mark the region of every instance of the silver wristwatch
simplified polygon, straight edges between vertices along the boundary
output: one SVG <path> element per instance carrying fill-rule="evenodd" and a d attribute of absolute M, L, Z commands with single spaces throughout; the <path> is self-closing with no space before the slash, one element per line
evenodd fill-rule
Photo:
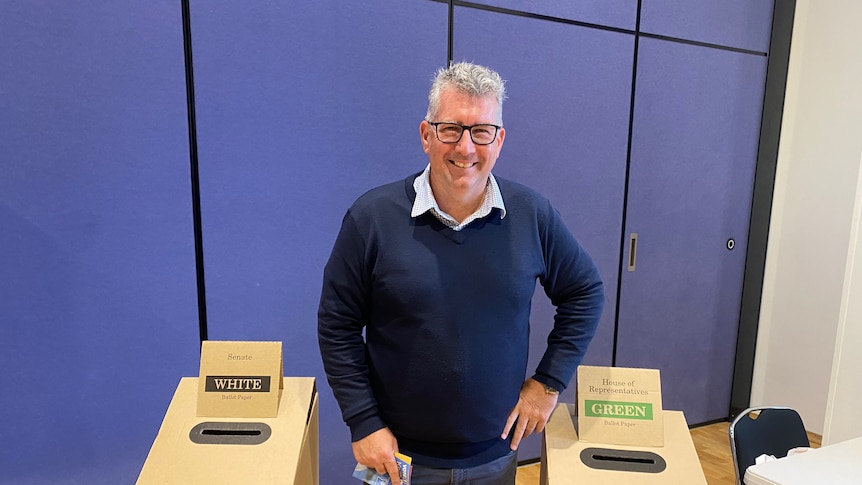
<path fill-rule="evenodd" d="M 550 394 L 557 395 L 561 392 L 546 384 L 544 384 L 544 389 L 546 394 Z"/>

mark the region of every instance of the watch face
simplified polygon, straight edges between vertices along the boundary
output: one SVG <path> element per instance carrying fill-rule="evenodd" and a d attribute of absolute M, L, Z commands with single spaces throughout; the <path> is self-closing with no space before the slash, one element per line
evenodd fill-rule
<path fill-rule="evenodd" d="M 545 391 L 548 394 L 559 394 L 559 391 L 547 385 L 544 385 Z"/>

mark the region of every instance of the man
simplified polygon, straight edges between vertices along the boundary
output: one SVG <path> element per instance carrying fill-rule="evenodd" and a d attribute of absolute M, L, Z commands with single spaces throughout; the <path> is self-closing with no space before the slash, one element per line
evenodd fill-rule
<path fill-rule="evenodd" d="M 395 451 L 413 457 L 412 484 L 513 484 L 517 465 L 516 451 L 523 436 L 541 432 L 562 391 L 568 385 L 594 334 L 604 301 L 602 280 L 592 260 L 574 239 L 549 201 L 529 188 L 491 175 L 506 135 L 502 123 L 503 81 L 495 71 L 473 64 L 460 62 L 438 72 L 430 91 L 427 118 L 420 123 L 420 138 L 430 163 L 422 172 L 365 193 L 349 208 L 325 269 L 319 312 L 319 343 L 327 377 L 352 434 L 353 450 L 357 462 L 397 478 Z M 557 309 L 554 327 L 548 338 L 548 346 L 533 376 L 526 380 L 530 306 L 537 278 Z"/>

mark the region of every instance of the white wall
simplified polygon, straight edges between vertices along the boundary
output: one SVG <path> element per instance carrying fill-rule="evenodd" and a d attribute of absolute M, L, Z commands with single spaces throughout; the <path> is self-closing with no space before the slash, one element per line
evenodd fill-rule
<path fill-rule="evenodd" d="M 862 435 L 862 419 L 859 420 L 858 403 L 862 401 L 862 336 L 862 233 L 862 221 L 862 171 L 860 171 L 857 187 L 856 199 L 851 232 L 851 242 L 845 279 L 843 300 L 839 320 L 829 397 L 827 403 L 825 426 L 823 435 L 824 443 L 838 442 Z"/>
<path fill-rule="evenodd" d="M 836 349 L 862 349 L 859 337 L 860 309 L 843 301 L 862 295 L 862 275 L 847 273 L 849 248 L 859 245 L 852 231 L 862 153 L 862 31 L 858 26 L 862 18 L 862 3 L 858 0 L 797 0 L 768 247 L 751 399 L 752 405 L 781 404 L 798 408 L 809 431 L 824 433 L 828 402 L 833 426 L 844 421 L 847 398 L 858 402 L 861 387 L 846 389 L 840 385 L 828 400 L 834 367 L 839 385 L 858 379 L 859 372 L 844 368 L 862 369 L 845 351 L 836 355 Z M 857 287 L 850 292 L 844 290 L 854 280 Z M 844 340 L 836 347 L 840 327 Z"/>

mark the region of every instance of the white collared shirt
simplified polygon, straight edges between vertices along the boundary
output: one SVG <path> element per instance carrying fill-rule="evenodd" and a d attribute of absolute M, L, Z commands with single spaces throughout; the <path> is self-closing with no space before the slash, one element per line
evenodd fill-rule
<path fill-rule="evenodd" d="M 482 204 L 476 211 L 459 224 L 454 218 L 441 210 L 433 194 L 429 180 L 430 168 L 430 163 L 425 169 L 414 181 L 413 186 L 416 193 L 416 197 L 411 212 L 411 217 L 416 217 L 429 211 L 440 221 L 455 231 L 459 231 L 475 220 L 487 216 L 495 207 L 501 210 L 501 219 L 505 217 L 506 211 L 501 192 L 493 174 L 489 174 Z"/>

